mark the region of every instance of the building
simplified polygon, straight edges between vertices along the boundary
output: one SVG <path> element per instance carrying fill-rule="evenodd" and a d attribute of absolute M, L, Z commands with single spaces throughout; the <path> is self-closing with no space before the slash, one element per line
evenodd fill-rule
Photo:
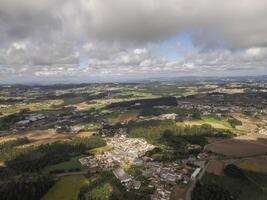
<path fill-rule="evenodd" d="M 118 179 L 122 182 L 120 183 L 126 183 L 133 180 L 132 176 L 128 175 L 121 167 L 119 167 L 115 169 L 114 168 L 113 172 L 117 179 Z"/>
<path fill-rule="evenodd" d="M 194 181 L 199 173 L 200 173 L 201 169 L 202 168 L 196 168 L 192 175 L 191 174 L 191 179 L 194 179 Z"/>
<path fill-rule="evenodd" d="M 141 185 L 141 181 L 133 181 L 133 188 L 137 190 L 140 189 Z"/>

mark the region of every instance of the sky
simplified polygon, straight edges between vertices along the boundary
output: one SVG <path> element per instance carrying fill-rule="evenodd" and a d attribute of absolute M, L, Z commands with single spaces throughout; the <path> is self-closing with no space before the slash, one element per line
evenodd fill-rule
<path fill-rule="evenodd" d="M 263 0 L 127 0 L 7 0 L 0 0 L 0 83 L 19 83 L 58 82 L 66 83 L 77 82 L 96 82 L 122 80 L 129 80 L 158 77 L 203 76 L 235 76 L 260 75 L 267 74 L 267 1 Z"/>

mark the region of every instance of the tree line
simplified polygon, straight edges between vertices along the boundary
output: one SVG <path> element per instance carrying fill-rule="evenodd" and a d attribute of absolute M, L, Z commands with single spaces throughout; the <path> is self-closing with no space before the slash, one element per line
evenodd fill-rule
<path fill-rule="evenodd" d="M 49 176 L 45 175 L 33 175 L 31 174 L 30 176 L 26 175 L 23 175 L 18 178 L 12 178 L 5 182 L 0 183 L 0 199 L 3 200 L 37 200 L 41 198 L 50 188 L 54 183 L 53 179 Z"/>
<path fill-rule="evenodd" d="M 49 165 L 51 165 L 66 161 L 68 161 L 71 157 L 86 153 L 87 150 L 107 145 L 106 142 L 100 137 L 92 137 L 90 138 L 76 138 L 71 141 L 67 142 L 57 142 L 50 144 L 41 145 L 37 147 L 33 147 L 29 150 L 24 153 L 17 155 L 16 157 L 6 161 L 5 163 L 8 168 L 13 170 L 18 173 L 25 172 L 33 172 L 38 171 Z"/>

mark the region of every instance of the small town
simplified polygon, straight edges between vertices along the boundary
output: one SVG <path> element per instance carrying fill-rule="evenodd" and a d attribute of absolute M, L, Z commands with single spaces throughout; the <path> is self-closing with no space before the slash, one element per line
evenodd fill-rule
<path fill-rule="evenodd" d="M 173 187 L 178 184 L 188 185 L 192 181 L 194 182 L 201 171 L 204 170 L 205 164 L 205 160 L 210 156 L 206 153 L 201 153 L 196 157 L 192 156 L 179 162 L 158 162 L 147 156 L 146 155 L 147 152 L 152 150 L 155 148 L 153 145 L 149 144 L 143 139 L 127 138 L 125 134 L 117 134 L 111 138 L 107 138 L 107 145 L 112 149 L 102 154 L 93 155 L 79 159 L 82 165 L 87 166 L 92 171 L 96 172 L 101 171 L 112 170 L 114 174 L 128 192 L 133 189 L 138 190 L 142 185 L 141 181 L 134 180 L 137 178 L 126 173 L 123 168 L 125 165 L 142 166 L 142 175 L 150 181 L 148 187 L 154 188 L 155 192 L 151 196 L 151 200 L 169 200 L 170 198 Z"/>

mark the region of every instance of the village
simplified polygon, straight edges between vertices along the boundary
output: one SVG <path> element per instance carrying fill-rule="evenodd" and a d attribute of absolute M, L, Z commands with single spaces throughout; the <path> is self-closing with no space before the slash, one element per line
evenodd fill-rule
<path fill-rule="evenodd" d="M 107 138 L 107 144 L 111 150 L 100 154 L 92 155 L 79 159 L 81 164 L 88 167 L 93 172 L 112 170 L 114 175 L 121 183 L 125 187 L 127 191 L 140 189 L 142 186 L 142 182 L 138 180 L 138 177 L 134 177 L 127 173 L 124 166 L 134 166 L 142 168 L 140 176 L 142 176 L 149 180 L 148 188 L 154 188 L 154 192 L 151 196 L 151 200 L 166 200 L 170 199 L 172 190 L 175 185 L 180 184 L 186 187 L 191 181 L 195 181 L 200 172 L 204 170 L 206 162 L 210 155 L 206 153 L 200 153 L 197 157 L 191 156 L 188 158 L 180 161 L 164 162 L 155 161 L 150 157 L 146 155 L 147 152 L 152 150 L 156 147 L 148 143 L 144 139 L 136 138 L 127 138 L 125 134 L 115 134 L 114 137 Z"/>

